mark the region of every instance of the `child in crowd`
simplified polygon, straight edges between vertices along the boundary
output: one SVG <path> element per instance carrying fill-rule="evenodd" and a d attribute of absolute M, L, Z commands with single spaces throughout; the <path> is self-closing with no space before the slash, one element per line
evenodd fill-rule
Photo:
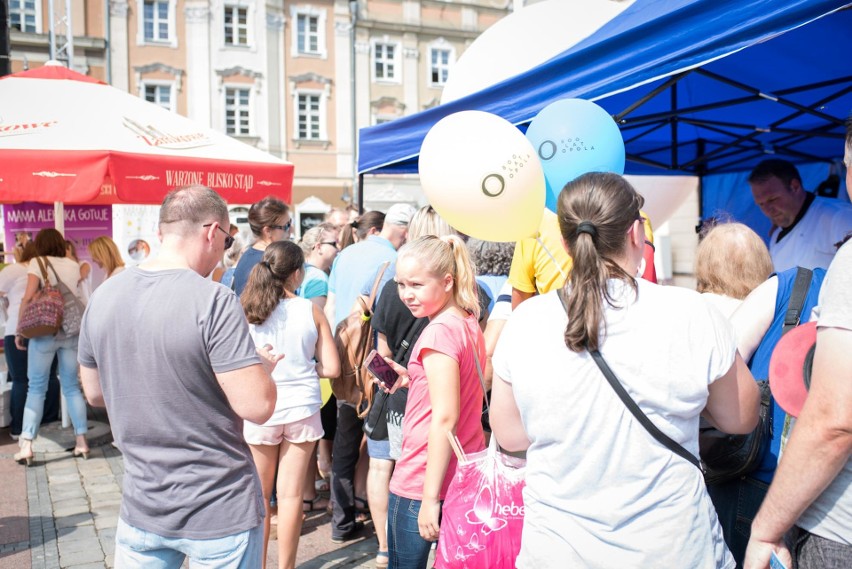
<path fill-rule="evenodd" d="M 265 561 L 270 529 L 269 505 L 272 491 L 276 486 L 275 473 L 277 469 L 279 568 L 294 568 L 303 519 L 302 506 L 303 484 L 316 442 L 323 436 L 320 414 L 321 401 L 319 377 L 337 377 L 340 365 L 329 325 L 321 309 L 309 300 L 297 296 L 294 291 L 299 288 L 304 277 L 304 256 L 300 246 L 290 241 L 275 241 L 266 246 L 261 261 L 254 266 L 241 296 L 241 301 L 250 325 L 250 333 L 257 346 L 271 345 L 276 353 L 286 354 L 271 373 L 279 392 L 273 416 L 261 426 L 245 420 L 244 435 L 249 444 L 259 474 L 267 513 L 264 523 L 264 556 Z"/>
<path fill-rule="evenodd" d="M 455 432 L 466 454 L 484 449 L 484 436 L 480 420 L 483 395 L 476 362 L 485 360 L 484 342 L 478 320 L 480 308 L 475 286 L 475 273 L 463 241 L 458 236 L 424 236 L 405 245 L 399 252 L 396 270 L 399 296 L 415 317 L 431 319 L 412 349 L 412 355 L 407 369 L 386 358 L 401 377 L 394 389 L 408 386 L 409 392 L 403 426 L 402 451 L 390 483 L 389 515 L 389 544 L 390 566 L 399 569 L 426 568 L 431 542 L 438 538 L 441 505 L 457 465 L 447 437 L 447 431 Z"/>

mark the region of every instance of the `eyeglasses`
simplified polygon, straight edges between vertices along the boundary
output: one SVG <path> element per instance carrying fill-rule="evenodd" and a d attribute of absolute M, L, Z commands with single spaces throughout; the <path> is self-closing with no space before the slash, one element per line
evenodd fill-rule
<path fill-rule="evenodd" d="M 216 227 L 225 234 L 224 249 L 227 250 L 233 245 L 235 238 L 227 232 L 220 226 Z M 214 223 L 209 223 L 201 226 L 205 228 L 212 226 Z"/>
<path fill-rule="evenodd" d="M 279 229 L 287 233 L 290 229 L 292 224 L 292 220 L 289 220 L 286 224 L 282 225 L 269 225 L 268 227 L 271 229 Z"/>
<path fill-rule="evenodd" d="M 332 246 L 336 249 L 338 249 L 338 245 L 336 241 L 324 241 L 319 243 L 322 245 L 328 245 Z"/>

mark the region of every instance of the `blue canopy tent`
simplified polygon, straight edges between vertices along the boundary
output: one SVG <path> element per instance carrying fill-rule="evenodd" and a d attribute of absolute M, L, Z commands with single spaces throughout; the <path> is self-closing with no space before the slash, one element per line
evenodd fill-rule
<path fill-rule="evenodd" d="M 626 145 L 628 174 L 691 174 L 700 176 L 748 170 L 770 154 L 800 163 L 829 162 L 843 156 L 844 121 L 852 109 L 852 65 L 844 54 L 852 24 L 852 4 L 847 0 L 712 0 L 639 0 L 587 38 L 540 66 L 493 86 L 447 104 L 360 131 L 359 174 L 416 173 L 421 142 L 431 127 L 445 116 L 463 110 L 480 110 L 495 114 L 524 129 L 540 110 L 556 100 L 573 97 L 593 100 L 611 113 L 621 129 Z M 712 212 L 721 204 L 707 189 L 706 179 L 701 209 Z"/>

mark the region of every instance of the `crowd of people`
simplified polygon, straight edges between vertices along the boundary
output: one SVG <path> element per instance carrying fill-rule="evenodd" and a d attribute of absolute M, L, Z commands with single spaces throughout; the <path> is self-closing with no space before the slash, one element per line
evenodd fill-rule
<path fill-rule="evenodd" d="M 355 217 L 336 209 L 295 243 L 289 206 L 273 196 L 249 208 L 250 242 L 231 227 L 225 202 L 211 189 L 195 185 L 170 192 L 160 208 L 160 252 L 126 271 L 112 240 L 99 237 L 88 248 L 108 279 L 93 291 L 72 247 L 52 228 L 41 231 L 0 274 L 0 289 L 10 302 L 5 351 L 14 388 L 12 434 L 20 437 L 19 462 L 32 463 L 32 441 L 47 410 L 54 360 L 77 440 L 72 454 L 87 457 L 85 397 L 91 405 L 105 405 L 126 469 L 115 556 L 116 567 L 179 567 L 186 556 L 218 567 L 263 567 L 274 523 L 280 568 L 294 567 L 305 512 L 329 509 L 332 541 L 339 544 L 362 536 L 368 510 L 377 538 L 376 567 L 425 568 L 441 527 L 441 508 L 459 462 L 446 433 L 454 434 L 464 455 L 483 451 L 492 435 L 502 452 L 525 456 L 524 527 L 517 567 L 667 567 L 764 569 L 773 555 L 791 568 L 852 566 L 852 361 L 852 244 L 852 206 L 806 192 L 795 165 L 774 158 L 757 164 L 749 178 L 755 203 L 774 224 L 768 242 L 741 223 L 719 223 L 702 231 L 696 257 L 697 290 L 655 284 L 647 263 L 653 236 L 640 194 L 619 174 L 587 173 L 565 185 L 554 214 L 545 215 L 539 239 L 494 244 L 459 235 L 433 208 L 401 204 Z M 782 408 L 760 381 L 770 379 L 774 348 L 787 330 L 812 319 L 818 328 L 808 395 L 799 413 Z M 79 335 L 22 338 L 15 331 L 16 318 L 45 282 L 69 284 L 88 305 Z M 720 482 L 699 466 L 700 433 L 711 428 L 728 435 L 748 435 L 766 421 L 769 435 L 749 471 Z M 370 321 L 371 344 L 400 378 L 393 386 L 348 381 L 346 328 L 353 313 Z M 847 188 L 852 188 L 852 124 L 846 138 Z M 321 378 L 329 378 L 336 394 L 324 399 Z"/>

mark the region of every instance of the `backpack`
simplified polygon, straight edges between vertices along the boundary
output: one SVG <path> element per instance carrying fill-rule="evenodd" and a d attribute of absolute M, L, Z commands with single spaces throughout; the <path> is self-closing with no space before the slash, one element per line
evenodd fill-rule
<path fill-rule="evenodd" d="M 338 400 L 352 404 L 359 410 L 368 393 L 372 394 L 372 389 L 368 389 L 369 375 L 364 368 L 363 362 L 372 348 L 373 331 L 371 321 L 375 300 L 382 277 L 390 262 L 385 262 L 378 271 L 369 296 L 359 294 L 349 315 L 336 326 L 334 340 L 340 362 L 341 374 L 331 381 L 332 392 Z"/>

